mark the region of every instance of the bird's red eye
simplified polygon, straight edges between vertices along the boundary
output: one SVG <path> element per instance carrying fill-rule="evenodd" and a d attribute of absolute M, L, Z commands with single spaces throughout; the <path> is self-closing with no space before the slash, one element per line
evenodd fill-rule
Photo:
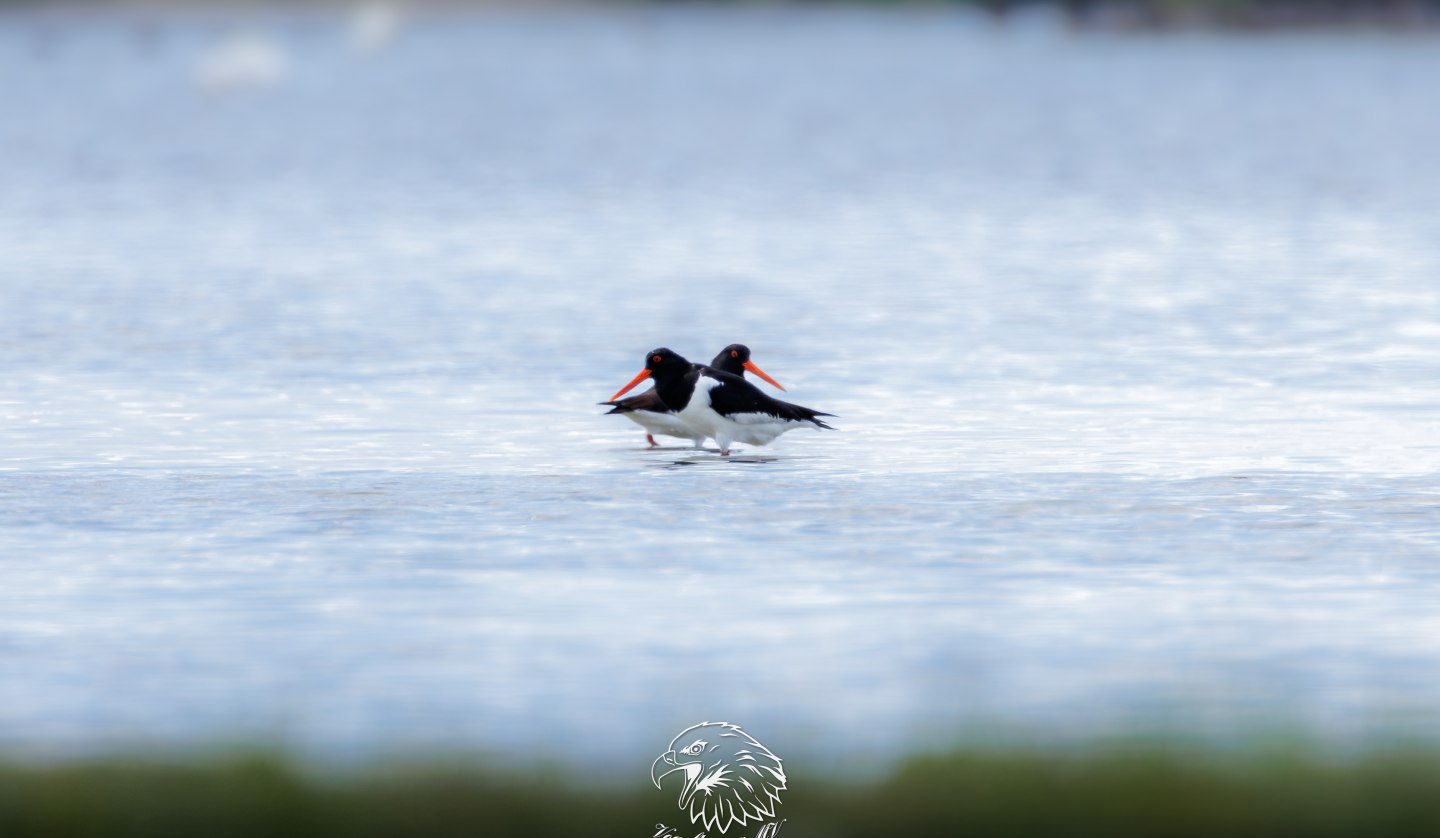
<path fill-rule="evenodd" d="M 732 358 L 738 358 L 738 351 L 732 350 L 731 354 Z"/>
<path fill-rule="evenodd" d="M 652 361 L 656 363 L 658 363 L 662 360 L 661 356 L 657 354 L 657 355 L 652 356 Z"/>

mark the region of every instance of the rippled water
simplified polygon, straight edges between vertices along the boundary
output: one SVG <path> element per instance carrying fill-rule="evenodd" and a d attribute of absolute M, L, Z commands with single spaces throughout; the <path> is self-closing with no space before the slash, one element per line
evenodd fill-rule
<path fill-rule="evenodd" d="M 377 49 L 357 44 L 339 20 L 323 17 L 0 12 L 0 363 L 0 748 L 11 754 L 74 753 L 138 743 L 278 742 L 322 757 L 441 746 L 580 761 L 624 753 L 638 775 L 678 729 L 708 718 L 741 722 L 780 754 L 881 755 L 964 736 L 1047 742 L 1166 727 L 1222 738 L 1258 728 L 1298 729 L 1325 741 L 1440 735 L 1440 281 L 1439 53 L 1433 40 L 1368 35 L 1077 37 L 1039 19 L 1002 30 L 956 12 L 633 10 L 475 13 L 413 17 Z M 594 405 L 630 378 L 654 345 L 704 359 L 730 341 L 744 341 L 797 402 L 838 414 L 836 433 L 799 432 L 734 463 L 683 449 L 644 451 L 640 429 Z"/>

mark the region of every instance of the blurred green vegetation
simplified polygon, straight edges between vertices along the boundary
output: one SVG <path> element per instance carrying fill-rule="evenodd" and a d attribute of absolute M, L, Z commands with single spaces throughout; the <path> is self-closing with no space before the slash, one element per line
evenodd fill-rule
<path fill-rule="evenodd" d="M 1440 836 L 1440 752 L 1403 752 L 1343 758 L 1301 750 L 1226 755 L 1152 745 L 1136 748 L 1104 748 L 1062 753 L 963 750 L 911 759 L 881 780 L 860 781 L 815 773 L 792 764 L 790 789 L 781 808 L 784 836 L 1107 836 Z M 194 761 L 106 760 L 0 767 L 0 836 L 23 836 L 481 836 L 653 836 L 657 822 L 668 824 L 689 838 L 701 830 L 681 821 L 672 789 L 658 791 L 648 784 L 644 765 L 592 785 L 560 772 L 507 773 L 455 764 L 374 766 L 363 770 L 304 769 L 280 757 L 260 755 Z"/>

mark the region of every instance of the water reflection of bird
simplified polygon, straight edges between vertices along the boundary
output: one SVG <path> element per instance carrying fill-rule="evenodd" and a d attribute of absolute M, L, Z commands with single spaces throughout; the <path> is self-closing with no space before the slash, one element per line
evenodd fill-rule
<path fill-rule="evenodd" d="M 667 348 L 659 348 L 648 354 L 645 368 L 611 398 L 612 402 L 647 378 L 654 378 L 656 393 L 665 406 L 674 411 L 679 419 L 694 432 L 715 439 L 722 455 L 729 456 L 732 443 L 741 442 L 752 445 L 766 445 L 785 432 L 798 427 L 833 429 L 817 417 L 834 415 L 771 398 L 740 376 L 692 363 Z"/>
<path fill-rule="evenodd" d="M 606 415 L 617 414 L 625 416 L 643 427 L 646 431 L 646 440 L 653 448 L 658 444 L 654 438 L 656 434 L 688 439 L 699 448 L 707 437 L 693 430 L 662 402 L 654 388 L 644 393 L 618 401 L 613 400 L 600 403 L 614 406 Z M 783 392 L 784 387 L 757 366 L 751 359 L 751 350 L 743 344 L 732 344 L 721 350 L 709 364 L 712 368 L 743 377 L 746 371 L 752 372 Z"/>
<path fill-rule="evenodd" d="M 678 806 L 689 814 L 692 824 L 723 833 L 732 825 L 741 826 L 775 817 L 775 809 L 787 781 L 781 759 L 739 727 L 733 724 L 704 722 L 686 729 L 673 739 L 668 750 L 654 761 L 651 772 L 652 782 L 660 789 L 662 777 L 678 772 L 683 774 Z M 773 835 L 778 825 L 771 823 L 760 833 Z"/>

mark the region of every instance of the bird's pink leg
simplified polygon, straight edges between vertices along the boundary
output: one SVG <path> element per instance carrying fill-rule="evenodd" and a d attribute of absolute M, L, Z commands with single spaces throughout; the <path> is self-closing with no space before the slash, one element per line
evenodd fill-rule
<path fill-rule="evenodd" d="M 727 449 L 720 452 L 722 456 L 730 456 L 731 452 L 731 451 Z"/>
<path fill-rule="evenodd" d="M 657 447 L 658 445 L 652 434 L 646 433 L 646 439 L 648 443 L 651 448 Z"/>

